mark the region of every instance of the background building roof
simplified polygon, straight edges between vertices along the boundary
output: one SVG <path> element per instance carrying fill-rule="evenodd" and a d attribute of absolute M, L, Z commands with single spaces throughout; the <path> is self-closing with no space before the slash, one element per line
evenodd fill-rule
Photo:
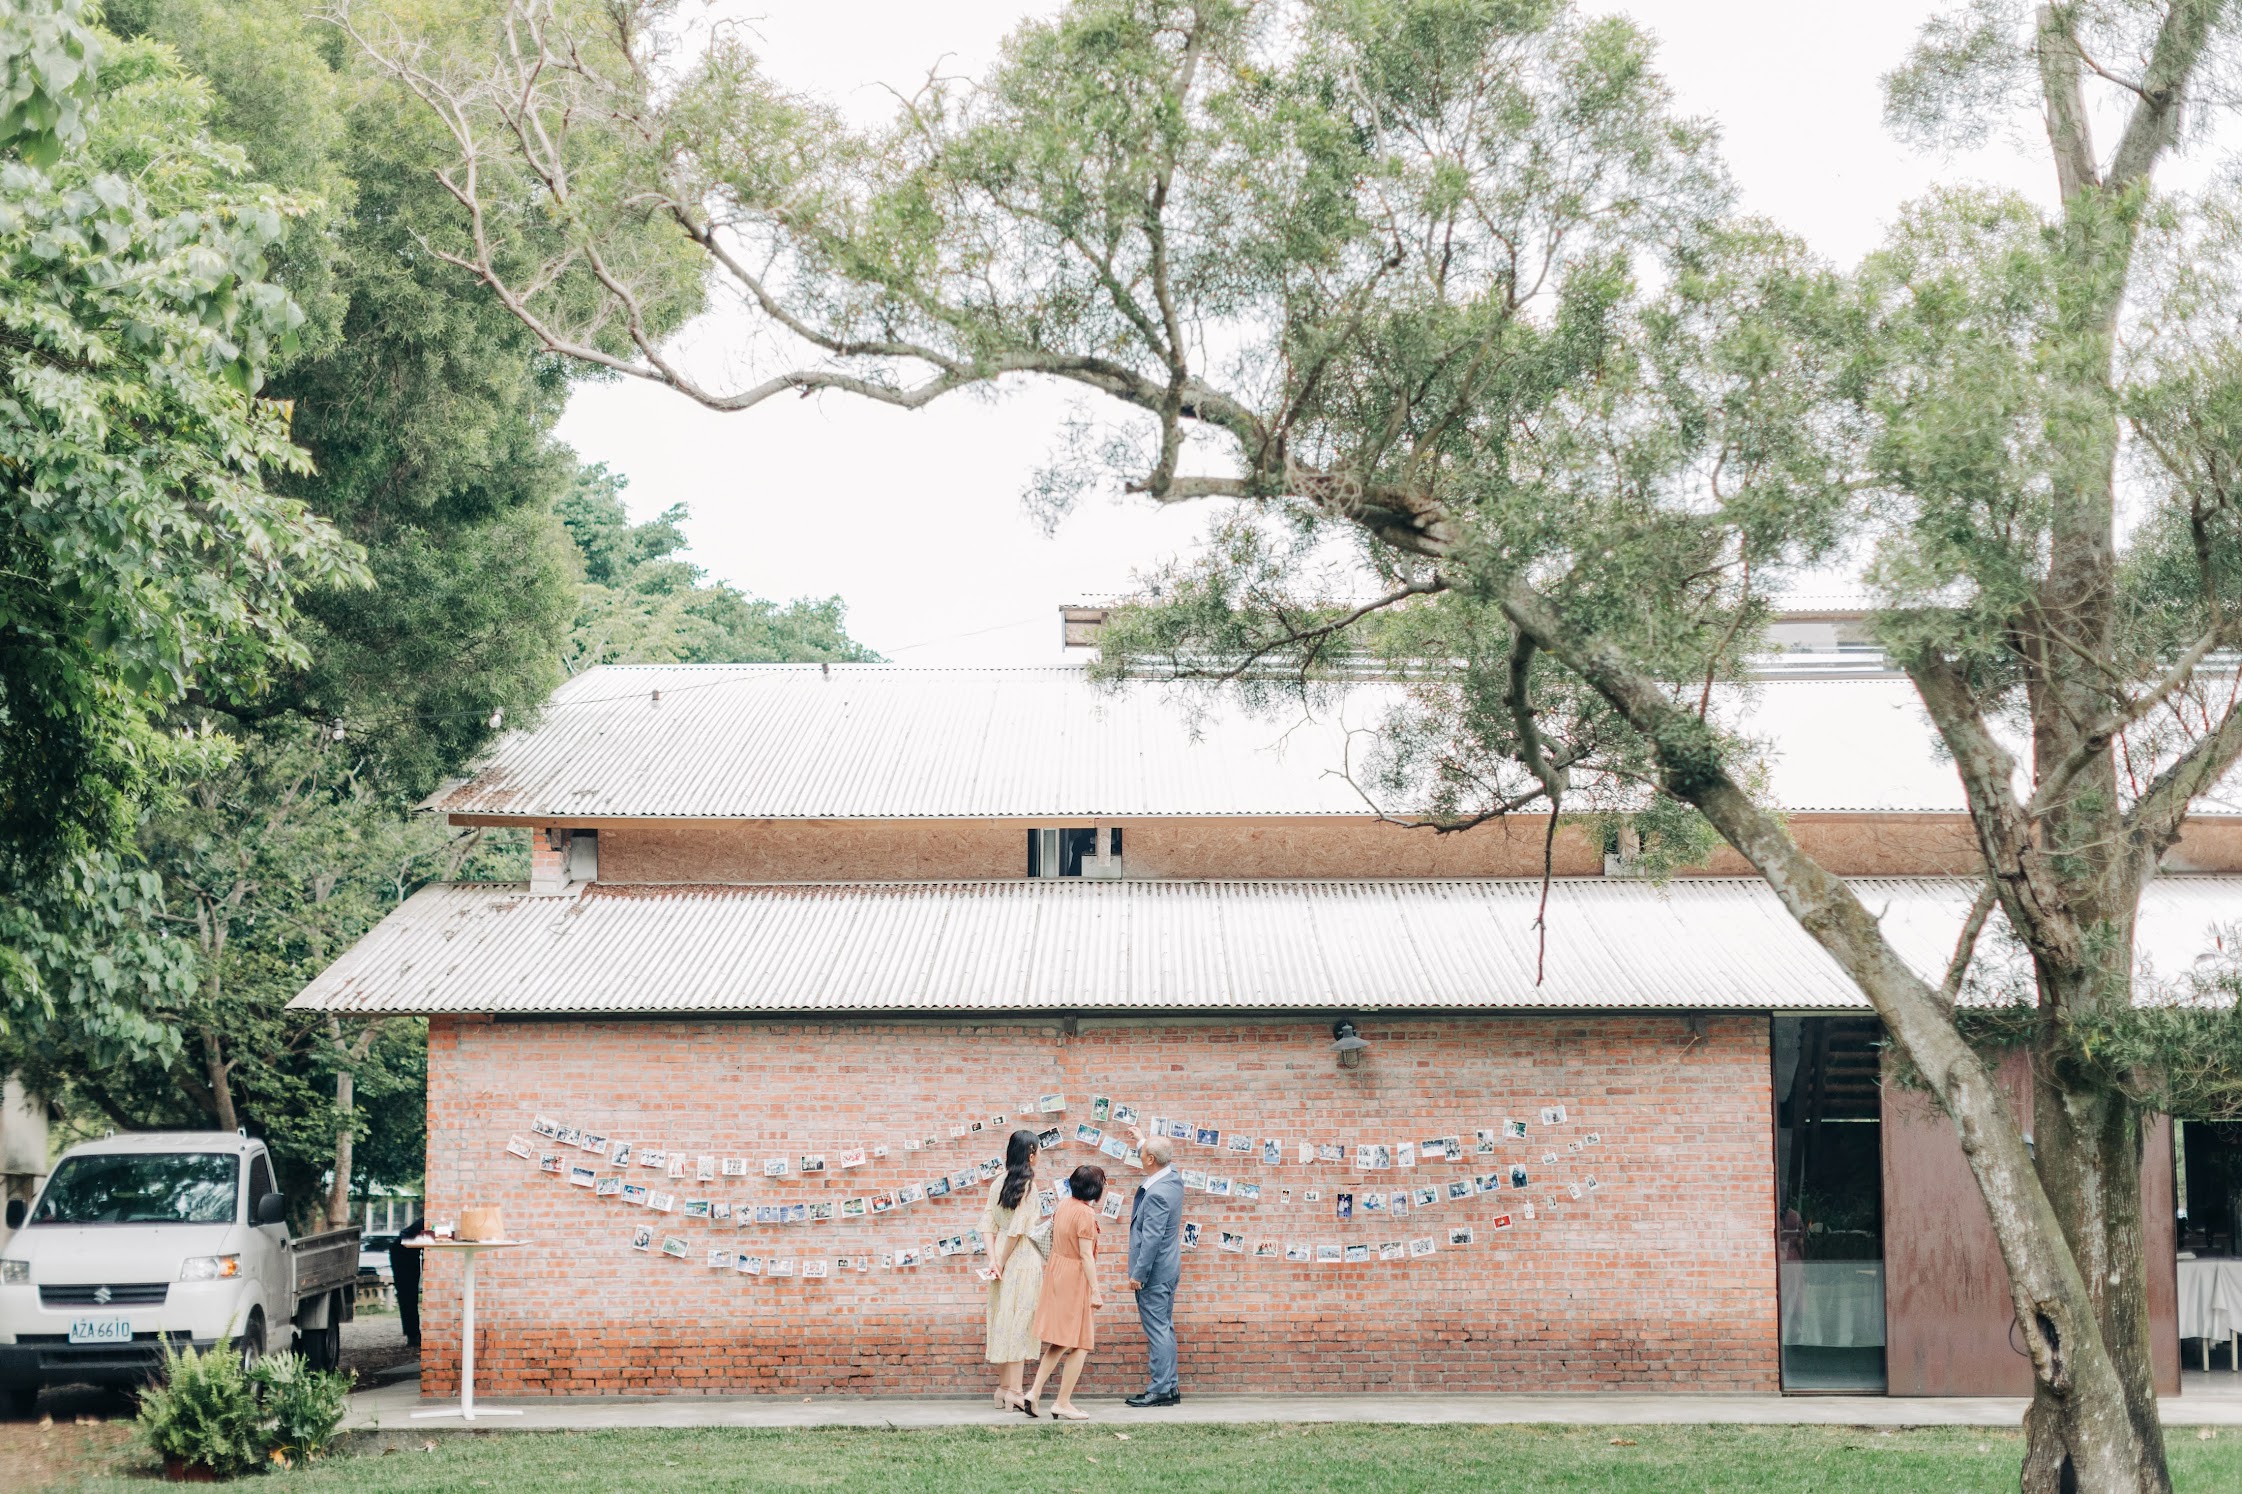
<path fill-rule="evenodd" d="M 1393 685 L 1355 685 L 1325 711 L 1250 714 L 1228 699 L 1148 680 L 1101 686 L 1076 669 L 908 669 L 888 665 L 609 666 L 584 672 L 557 691 L 536 726 L 501 739 L 473 779 L 430 801 L 442 813 L 549 818 L 935 818 L 1118 819 L 1158 816 L 1360 815 L 1369 808 L 1346 774 L 1396 695 Z M 1904 678 L 1767 678 L 1726 698 L 1725 710 L 1767 748 L 1772 796 L 1787 811 L 1960 812 L 1960 785 Z M 2232 812 L 2234 804 L 2205 803 L 2205 812 Z"/>
<path fill-rule="evenodd" d="M 573 897 L 530 897 L 519 886 L 441 885 L 421 890 L 310 984 L 290 1005 L 342 1013 L 795 1013 L 1454 1009 L 1862 1009 L 1867 1003 L 1757 879 L 1679 879 L 1663 888 L 1624 879 L 1570 879 L 1552 887 L 1546 978 L 1537 986 L 1534 917 L 1540 890 L 1536 881 L 1025 881 L 680 887 L 590 887 Z M 2175 976 L 2212 950 L 2219 927 L 2242 910 L 2242 877 L 2172 875 L 2150 884 L 2137 941 L 2144 976 Z M 1929 980 L 1941 977 L 1976 884 L 1953 879 L 1887 879 L 1854 883 L 1906 959 Z M 1985 950 L 1997 959 L 1998 920 Z"/>

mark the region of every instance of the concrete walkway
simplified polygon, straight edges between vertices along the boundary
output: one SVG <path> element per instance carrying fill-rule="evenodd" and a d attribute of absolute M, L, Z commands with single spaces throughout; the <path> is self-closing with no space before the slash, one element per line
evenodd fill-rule
<path fill-rule="evenodd" d="M 1095 1422 L 1119 1427 L 1156 1423 L 1243 1423 L 1558 1424 L 1612 1426 L 1674 1424 L 1822 1424 L 1874 1427 L 2019 1425 L 2027 1402 L 2021 1399 L 1599 1393 L 1487 1395 L 1187 1396 L 1180 1406 L 1153 1411 L 1131 1410 L 1116 1400 L 1082 1397 Z M 543 1431 L 630 1428 L 739 1428 L 1028 1426 L 1024 1415 L 994 1411 L 987 1400 L 696 1396 L 478 1399 L 478 1405 L 519 1407 L 524 1414 L 460 1422 L 456 1417 L 413 1421 L 411 1412 L 441 1403 L 421 1401 L 415 1380 L 356 1394 L 346 1429 L 395 1431 Z M 2187 1372 L 2182 1395 L 2161 1403 L 2167 1426 L 2242 1426 L 2242 1376 Z"/>

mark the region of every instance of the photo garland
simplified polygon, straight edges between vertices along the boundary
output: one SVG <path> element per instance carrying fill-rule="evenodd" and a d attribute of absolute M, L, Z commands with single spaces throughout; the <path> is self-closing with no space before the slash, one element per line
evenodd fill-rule
<path fill-rule="evenodd" d="M 1547 1141 L 1539 1155 L 1542 1205 L 1528 1196 L 1538 1171 L 1526 1160 L 1503 1160 L 1503 1149 L 1529 1145 L 1533 1127 L 1508 1116 L 1499 1125 L 1405 1141 L 1336 1141 L 1262 1136 L 1144 1112 L 1105 1096 L 1093 1096 L 1087 1122 L 1038 1127 L 1042 1150 L 1053 1151 L 1066 1141 L 1116 1162 L 1142 1168 L 1139 1151 L 1109 1129 L 1134 1125 L 1179 1144 L 1174 1163 L 1187 1191 L 1236 1205 L 1306 1210 L 1335 1224 L 1396 1229 L 1394 1239 L 1306 1241 L 1251 1237 L 1225 1220 L 1210 1233 L 1197 1219 L 1183 1222 L 1183 1249 L 1295 1264 L 1407 1263 L 1488 1240 L 1598 1191 L 1599 1179 L 1583 1172 L 1551 1185 L 1548 1170 L 1601 1144 L 1598 1130 L 1570 1134 L 1563 1154 Z M 964 1193 L 1003 1174 L 1002 1157 L 981 1159 L 944 1173 L 847 1197 L 817 1199 L 684 1197 L 654 1182 L 699 1183 L 759 1177 L 766 1183 L 835 1179 L 881 1161 L 1006 1132 L 1012 1121 L 998 1114 L 946 1125 L 945 1134 L 758 1159 L 701 1154 L 623 1140 L 535 1115 L 528 1136 L 510 1135 L 504 1152 L 595 1196 L 681 1220 L 742 1230 L 880 1219 L 926 1201 Z M 719 1245 L 696 1247 L 658 1222 L 632 1228 L 629 1249 L 686 1261 L 698 1253 L 707 1269 L 754 1277 L 818 1279 L 846 1272 L 916 1269 L 926 1264 L 988 1254 L 978 1228 L 888 1252 L 834 1256 L 758 1254 Z M 1507 1192 L 1499 1213 L 1467 1223 L 1444 1222 L 1422 1235 L 1398 1227 L 1449 1206 Z M 1345 1185 L 1327 1188 L 1278 1184 L 1234 1173 L 1252 1168 L 1346 1168 Z M 1372 1187 L 1376 1175 L 1469 1162 L 1462 1175 Z M 1022 1103 L 1020 1110 L 1038 1118 L 1065 1114 L 1065 1097 L 1050 1093 Z M 1543 1131 L 1570 1130 L 1570 1116 L 1562 1104 L 1535 1107 Z M 1115 1187 L 1101 1200 L 1104 1219 L 1120 1218 L 1123 1192 Z M 1054 1183 L 1036 1195 L 1042 1216 L 1055 1214 L 1058 1190 Z M 1184 1147 L 1200 1149 L 1227 1172 L 1196 1166 Z M 588 1156 L 615 1170 L 585 1165 Z M 650 1180 L 631 1181 L 634 1167 Z"/>

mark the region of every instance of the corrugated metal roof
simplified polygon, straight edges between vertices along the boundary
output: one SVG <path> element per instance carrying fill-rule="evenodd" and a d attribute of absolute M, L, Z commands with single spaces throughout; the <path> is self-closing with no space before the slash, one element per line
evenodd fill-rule
<path fill-rule="evenodd" d="M 1537 883 L 1531 880 L 1361 881 L 1023 881 L 679 887 L 590 887 L 576 897 L 532 897 L 519 887 L 440 885 L 419 892 L 304 990 L 291 1006 L 337 1012 L 966 1012 L 1273 1009 L 1856 1009 L 1866 1002 L 1757 879 L 1686 879 L 1658 888 L 1638 881 L 1564 879 L 1552 887 L 1546 981 L 1535 985 Z M 2140 927 L 2144 966 L 2171 975 L 2210 947 L 2213 930 L 2242 911 L 2242 877 L 2170 877 L 2152 883 Z M 1908 962 L 1931 979 L 1942 974 L 1974 884 L 1949 879 L 1879 879 L 1855 883 Z"/>

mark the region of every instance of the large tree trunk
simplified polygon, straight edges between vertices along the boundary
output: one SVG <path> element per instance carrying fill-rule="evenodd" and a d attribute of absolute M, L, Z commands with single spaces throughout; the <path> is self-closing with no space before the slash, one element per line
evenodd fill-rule
<path fill-rule="evenodd" d="M 333 1176 L 326 1206 L 327 1222 L 330 1228 L 339 1228 L 349 1224 L 351 1217 L 350 1189 L 354 1162 L 354 1075 L 345 1068 L 336 1074 L 337 1127 L 334 1147 Z"/>
<path fill-rule="evenodd" d="M 230 1088 L 230 1062 L 225 1058 L 221 1042 L 214 1031 L 205 1028 L 202 1035 L 205 1076 L 209 1088 L 217 1129 L 230 1132 L 241 1128 Z"/>

